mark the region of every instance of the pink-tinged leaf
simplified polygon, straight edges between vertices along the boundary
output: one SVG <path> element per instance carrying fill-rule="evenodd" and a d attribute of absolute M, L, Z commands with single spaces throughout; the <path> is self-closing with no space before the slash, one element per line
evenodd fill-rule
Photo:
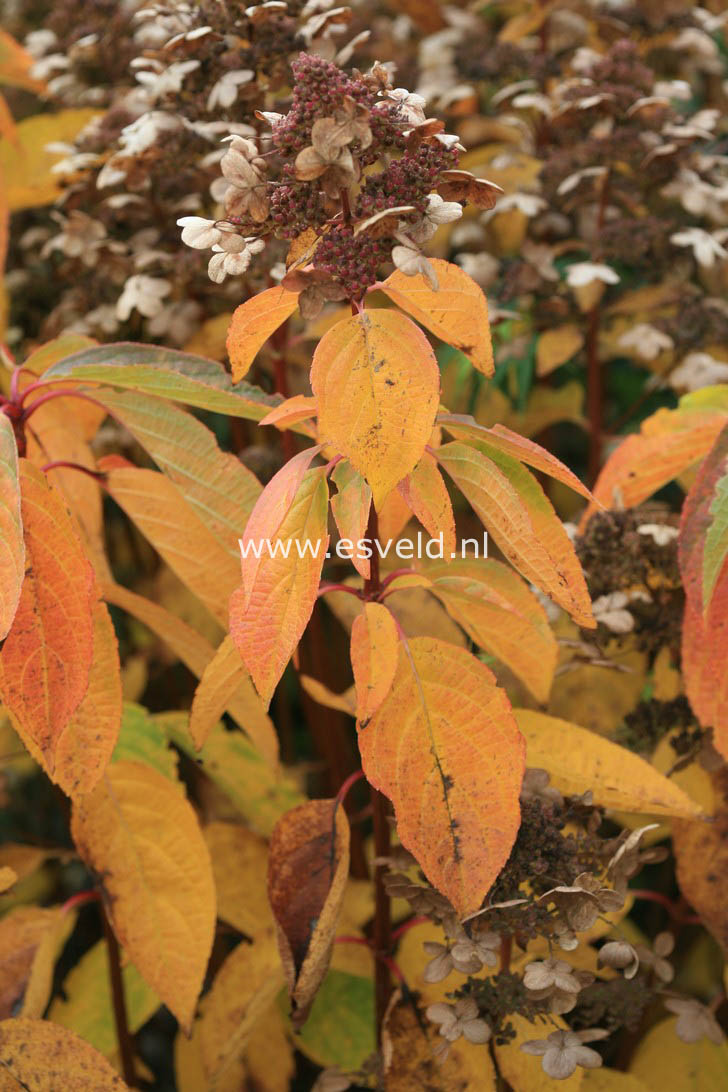
<path fill-rule="evenodd" d="M 437 450 L 437 457 L 468 500 L 505 556 L 526 579 L 544 591 L 569 613 L 580 626 L 595 628 L 590 599 L 582 570 L 569 537 L 537 481 L 523 465 L 509 455 L 491 449 L 489 458 L 476 448 L 453 441 Z"/>
<path fill-rule="evenodd" d="M 341 460 L 334 469 L 331 477 L 339 491 L 331 497 L 331 509 L 341 539 L 350 541 L 354 547 L 366 536 L 372 500 L 371 490 L 365 479 L 355 470 L 347 460 Z M 352 563 L 361 576 L 366 580 L 370 575 L 370 559 L 358 555 L 358 550 L 353 550 Z"/>
<path fill-rule="evenodd" d="M 367 603 L 362 614 L 357 616 L 352 626 L 350 652 L 357 698 L 356 716 L 359 722 L 366 723 L 381 705 L 389 692 L 396 672 L 399 642 L 396 624 L 392 615 L 385 605 L 374 603 Z"/>
<path fill-rule="evenodd" d="M 262 552 L 253 584 L 235 590 L 230 602 L 230 632 L 258 691 L 267 707 L 278 682 L 305 629 L 314 607 L 327 546 L 328 487 L 325 468 L 307 471 L 288 511 L 275 534 L 271 536 L 271 549 Z"/>
<path fill-rule="evenodd" d="M 25 533 L 26 573 L 15 617 L 0 654 L 0 695 L 14 726 L 24 743 L 52 774 L 55 768 L 57 744 L 61 735 L 78 708 L 88 687 L 93 650 L 93 609 L 96 598 L 93 573 L 60 495 L 48 486 L 42 472 L 24 459 L 20 460 L 21 511 Z"/>
<path fill-rule="evenodd" d="M 478 284 L 460 267 L 440 259 L 430 259 L 440 285 L 436 291 L 422 274 L 410 277 L 397 270 L 382 285 L 383 290 L 395 303 L 442 340 L 460 350 L 480 372 L 486 375 L 493 375 L 494 364 L 486 297 Z"/>
<path fill-rule="evenodd" d="M 463 436 L 475 440 L 482 445 L 493 448 L 517 459 L 521 462 L 565 484 L 588 500 L 592 500 L 592 493 L 562 462 L 541 446 L 500 424 L 489 427 L 479 425 L 471 416 L 446 413 L 439 413 L 436 422 L 457 437 Z"/>
<path fill-rule="evenodd" d="M 231 363 L 233 380 L 237 382 L 245 376 L 259 351 L 271 335 L 293 314 L 297 307 L 299 293 L 290 291 L 280 286 L 275 286 L 252 297 L 239 306 L 234 312 L 227 337 L 227 348 Z"/>
<path fill-rule="evenodd" d="M 340 321 L 324 335 L 315 351 L 311 373 L 311 383 L 318 402 L 318 424 L 320 441 L 348 459 L 371 485 L 375 507 L 379 511 L 386 497 L 420 460 L 431 435 L 437 409 L 440 380 L 437 362 L 429 342 L 420 329 L 404 315 L 389 310 L 369 310 Z"/>
<path fill-rule="evenodd" d="M 0 641 L 6 637 L 16 613 L 25 571 L 25 550 L 22 526 L 17 449 L 11 422 L 5 414 L 0 413 Z"/>
<path fill-rule="evenodd" d="M 593 491 L 594 499 L 607 508 L 629 508 L 639 504 L 701 460 L 707 454 L 727 420 L 726 414 L 707 410 L 668 410 L 662 409 L 644 422 L 640 433 L 628 436 L 610 456 L 600 474 Z M 582 529 L 595 508 L 593 502 L 585 512 L 581 522 Z"/>
<path fill-rule="evenodd" d="M 291 425 L 315 417 L 317 412 L 316 398 L 309 396 L 297 395 L 287 399 L 261 419 L 259 425 L 274 425 L 281 430 L 285 430 Z"/>
<path fill-rule="evenodd" d="M 498 687 L 490 670 L 467 651 L 433 638 L 420 637 L 400 646 L 397 669 L 390 693 L 368 724 L 359 729 L 359 745 L 366 779 L 393 801 L 400 840 L 415 856 L 428 879 L 450 900 L 461 917 L 477 911 L 508 857 L 520 824 L 519 793 L 525 766 L 525 745 L 504 691 Z"/>
<path fill-rule="evenodd" d="M 693 709 L 703 727 L 713 727 L 716 748 L 728 759 L 728 562 L 726 532 L 728 521 L 728 426 L 722 432 L 699 471 L 683 507 L 679 540 L 679 561 L 686 597 L 686 603 L 682 639 L 682 663 L 687 692 Z"/>
<path fill-rule="evenodd" d="M 495 559 L 458 558 L 445 561 L 420 561 L 419 566 L 431 582 L 430 589 L 444 605 L 451 616 L 477 645 L 504 663 L 525 685 L 539 702 L 547 702 L 558 658 L 558 645 L 543 607 L 524 581 L 509 567 Z"/>
<path fill-rule="evenodd" d="M 305 449 L 287 462 L 268 483 L 260 495 L 247 522 L 241 540 L 242 579 L 244 599 L 244 607 L 248 606 L 262 558 L 262 553 L 267 540 L 272 540 L 290 510 L 305 474 L 320 448 L 316 446 Z"/>
<path fill-rule="evenodd" d="M 443 538 L 443 552 L 447 559 L 455 552 L 456 540 L 454 516 L 447 488 L 438 468 L 436 460 L 429 452 L 425 452 L 421 460 L 410 474 L 398 484 L 398 491 L 408 506 L 433 539 L 438 539 L 441 534 Z"/>

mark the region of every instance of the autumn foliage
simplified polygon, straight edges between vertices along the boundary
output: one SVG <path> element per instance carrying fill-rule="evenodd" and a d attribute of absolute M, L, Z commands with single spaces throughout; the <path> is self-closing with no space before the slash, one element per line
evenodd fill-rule
<path fill-rule="evenodd" d="M 66 15 L 18 11 L 0 37 L 0 250 L 6 267 L 0 383 L 0 855 L 0 1089 L 83 1092 L 144 1088 L 178 1092 L 535 1091 L 554 1085 L 631 1092 L 723 1087 L 727 1073 L 728 811 L 728 181 L 725 174 L 726 20 L 718 5 L 591 4 L 314 4 L 88 5 L 82 36 L 74 0 Z M 393 61 L 423 94 L 395 85 Z"/>

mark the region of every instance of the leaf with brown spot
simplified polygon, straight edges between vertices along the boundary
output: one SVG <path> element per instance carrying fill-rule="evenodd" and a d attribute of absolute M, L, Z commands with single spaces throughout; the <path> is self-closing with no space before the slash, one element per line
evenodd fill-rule
<path fill-rule="evenodd" d="M 60 907 L 46 908 L 24 906 L 11 910 L 0 922 L 0 1020 L 15 1015 L 23 1015 L 35 1018 L 41 1016 L 50 997 L 55 961 L 65 940 L 75 924 L 75 915 L 64 913 Z"/>
<path fill-rule="evenodd" d="M 508 857 L 520 823 L 519 793 L 525 765 L 525 747 L 505 692 L 497 686 L 492 672 L 469 652 L 433 638 L 417 638 L 400 646 L 397 670 L 389 695 L 367 725 L 359 728 L 358 738 L 363 767 L 368 781 L 394 803 L 398 833 L 403 845 L 413 853 L 427 877 L 449 900 L 462 917 L 477 910 Z"/>
<path fill-rule="evenodd" d="M 107 1060 L 90 1045 L 68 1030 L 49 1022 L 37 1019 L 16 1018 L 0 1022 L 0 1089 L 4 1092 L 16 1092 L 20 1088 L 36 1092 L 123 1092 L 129 1088 L 115 1072 Z"/>
<path fill-rule="evenodd" d="M 274 286 L 252 297 L 239 306 L 233 314 L 227 337 L 227 348 L 231 364 L 233 381 L 237 382 L 245 376 L 259 351 L 271 335 L 290 317 L 297 308 L 299 293 L 290 291 L 280 286 Z"/>
<path fill-rule="evenodd" d="M 194 811 L 177 785 L 151 767 L 135 761 L 121 760 L 112 764 L 94 790 L 73 802 L 72 837 L 85 864 L 100 877 L 114 931 L 145 980 L 185 1028 L 189 1030 L 209 958 L 215 928 L 215 892 L 210 858 Z"/>
<path fill-rule="evenodd" d="M 382 1051 L 384 1063 L 384 1092 L 476 1092 L 496 1092 L 497 1078 L 487 1046 L 475 1046 L 462 1039 L 452 1045 L 445 1059 L 434 1055 L 438 1045 L 444 1042 L 437 1034 L 436 1025 L 428 1020 L 423 1008 L 411 993 L 404 999 L 400 989 L 392 995 L 382 1028 Z"/>
<path fill-rule="evenodd" d="M 7 636 L 18 606 L 25 569 L 25 550 L 22 525 L 17 448 L 11 422 L 5 414 L 0 414 L 0 641 Z"/>
<path fill-rule="evenodd" d="M 435 270 L 439 285 L 438 290 L 433 290 L 426 278 L 419 274 L 413 277 L 396 271 L 382 284 L 383 291 L 400 307 L 443 341 L 462 351 L 479 371 L 486 375 L 493 375 L 494 364 L 486 297 L 478 284 L 460 267 L 440 259 L 429 259 Z"/>
<path fill-rule="evenodd" d="M 396 671 L 399 644 L 396 623 L 388 608 L 382 604 L 366 602 L 363 612 L 355 619 L 351 634 L 351 661 L 355 682 L 357 698 L 356 718 L 362 722 L 368 721 L 385 699 L 391 687 Z"/>
<path fill-rule="evenodd" d="M 311 383 L 318 402 L 319 439 L 323 445 L 330 444 L 336 452 L 345 455 L 371 486 L 375 505 L 378 509 L 400 480 L 413 470 L 423 453 L 432 433 L 439 394 L 439 369 L 430 344 L 416 325 L 404 315 L 389 310 L 368 310 L 339 322 L 325 334 L 315 350 L 311 372 Z"/>
<path fill-rule="evenodd" d="M 88 687 L 93 651 L 93 612 L 95 597 L 93 573 L 60 495 L 48 486 L 42 472 L 24 459 L 20 462 L 21 506 L 25 534 L 26 574 L 14 620 L 0 654 L 0 695 L 14 727 L 29 750 L 53 776 L 59 739 L 79 706 Z"/>
<path fill-rule="evenodd" d="M 277 927 L 277 939 L 292 1005 L 294 1026 L 299 1027 L 304 1023 L 328 967 L 349 870 L 349 824 L 343 809 L 336 800 L 312 800 L 290 811 L 279 820 L 271 836 L 268 875 L 269 899 Z"/>

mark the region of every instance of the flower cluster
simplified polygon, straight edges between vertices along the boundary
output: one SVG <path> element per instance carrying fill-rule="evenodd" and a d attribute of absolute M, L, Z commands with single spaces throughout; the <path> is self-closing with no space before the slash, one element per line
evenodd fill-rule
<path fill-rule="evenodd" d="M 345 31 L 352 12 L 332 1 L 273 0 L 253 6 L 172 0 L 148 5 L 64 0 L 42 30 L 30 32 L 28 44 L 37 58 L 37 75 L 46 77 L 58 105 L 107 107 L 63 151 L 55 170 L 62 190 L 52 212 L 26 212 L 15 227 L 9 264 L 15 338 L 50 338 L 65 330 L 107 339 L 132 336 L 183 346 L 205 319 L 230 309 L 243 290 L 240 278 L 245 263 L 240 245 L 227 236 L 211 281 L 179 238 L 175 220 L 207 211 L 217 198 L 209 194 L 225 148 L 219 143 L 224 134 L 255 141 L 262 125 L 256 113 L 273 111 L 286 94 L 291 80 L 290 59 L 307 47 L 334 56 L 334 37 Z M 266 284 L 262 270 L 254 289 Z M 230 275 L 239 279 L 219 287 Z"/>
<path fill-rule="evenodd" d="M 222 177 L 212 188 L 222 203 L 224 218 L 181 217 L 182 239 L 194 248 L 215 250 L 209 269 L 211 278 L 242 270 L 267 235 L 294 241 L 284 284 L 302 292 L 301 305 L 304 317 L 314 317 L 325 301 L 346 298 L 358 302 L 377 280 L 383 266 L 392 263 L 407 275 L 424 274 L 436 288 L 435 272 L 420 249 L 439 227 L 462 216 L 462 202 L 469 201 L 481 207 L 492 207 L 498 188 L 456 168 L 461 147 L 457 137 L 443 132 L 443 122 L 425 117 L 423 98 L 391 86 L 386 68 L 376 63 L 369 72 L 346 74 L 337 64 L 321 57 L 301 54 L 292 64 L 294 80 L 292 103 L 286 115 L 261 114 L 272 130 L 268 139 L 255 141 L 234 135 L 221 161 Z"/>
<path fill-rule="evenodd" d="M 669 960 L 675 940 L 670 932 L 657 935 L 653 947 L 632 943 L 620 933 L 619 922 L 627 910 L 628 882 L 647 864 L 664 860 L 667 851 L 659 845 L 643 849 L 642 842 L 655 824 L 611 837 L 600 834 L 603 818 L 586 797 L 565 798 L 551 786 L 545 770 L 527 769 L 522 792 L 522 823 L 514 847 L 481 912 L 460 922 L 448 902 L 420 877 L 410 876 L 415 864 L 401 848 L 394 854 L 386 884 L 391 895 L 407 899 L 415 913 L 429 917 L 443 926 L 444 941 L 423 944 L 429 959 L 422 974 L 425 983 L 438 983 L 459 974 L 462 982 L 448 995 L 453 1001 L 431 1004 L 426 1011 L 443 1041 L 435 1051 L 442 1056 L 460 1036 L 473 1043 L 508 1043 L 516 1034 L 509 1018 L 516 1014 L 532 1022 L 559 1019 L 568 1023 L 544 1037 L 521 1043 L 521 1050 L 541 1057 L 544 1071 L 554 1079 L 566 1079 L 579 1066 L 590 1068 L 601 1065 L 601 1055 L 586 1043 L 607 1038 L 616 1028 L 633 1025 L 659 995 L 668 1010 L 679 1014 L 677 1033 L 688 1042 L 703 1036 L 722 1042 L 722 1033 L 710 1012 L 694 1000 L 672 992 L 673 967 Z M 582 969 L 587 961 L 596 971 Z"/>

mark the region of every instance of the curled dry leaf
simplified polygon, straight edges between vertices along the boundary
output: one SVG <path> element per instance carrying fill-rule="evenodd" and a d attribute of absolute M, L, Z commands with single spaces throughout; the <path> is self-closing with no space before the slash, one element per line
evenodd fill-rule
<path fill-rule="evenodd" d="M 446 200 L 463 201 L 471 204 L 480 209 L 489 210 L 494 208 L 499 194 L 504 192 L 502 188 L 495 183 L 484 179 L 476 178 L 471 172 L 460 170 L 446 170 L 441 173 L 437 192 Z"/>
<path fill-rule="evenodd" d="M 277 824 L 271 837 L 268 873 L 269 899 L 276 923 L 278 943 L 292 1005 L 294 1026 L 300 1027 L 305 1021 L 318 989 L 328 968 L 349 869 L 349 825 L 342 807 L 334 800 L 315 800 L 303 804 L 284 815 Z"/>

